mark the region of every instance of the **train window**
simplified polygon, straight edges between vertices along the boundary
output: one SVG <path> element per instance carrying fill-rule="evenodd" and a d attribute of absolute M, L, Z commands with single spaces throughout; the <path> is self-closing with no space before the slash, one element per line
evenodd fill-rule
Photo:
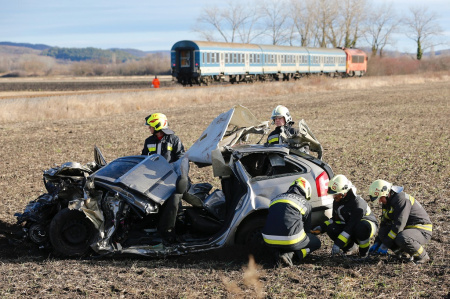
<path fill-rule="evenodd" d="M 245 58 L 243 52 L 241 55 L 241 61 L 239 62 L 244 63 L 245 63 Z"/>
<path fill-rule="evenodd" d="M 250 54 L 250 58 L 249 56 L 250 60 L 250 63 L 253 63 L 254 55 L 255 54 Z"/>
<path fill-rule="evenodd" d="M 220 59 L 223 64 L 224 58 L 224 53 L 220 53 Z"/>
<path fill-rule="evenodd" d="M 181 65 L 181 67 L 189 67 L 190 65 L 190 52 L 188 51 L 180 51 Z"/>
<path fill-rule="evenodd" d="M 360 55 L 356 55 L 352 56 L 352 63 L 364 63 L 364 56 Z"/>

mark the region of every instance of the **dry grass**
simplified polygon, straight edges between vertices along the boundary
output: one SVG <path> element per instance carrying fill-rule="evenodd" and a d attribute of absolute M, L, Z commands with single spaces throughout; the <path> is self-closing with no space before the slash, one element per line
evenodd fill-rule
<path fill-rule="evenodd" d="M 100 117 L 136 111 L 151 111 L 158 109 L 178 107 L 182 105 L 210 104 L 217 102 L 228 102 L 232 104 L 251 97 L 274 97 L 309 91 L 334 90 L 356 90 L 368 88 L 409 84 L 418 84 L 445 81 L 450 81 L 449 73 L 442 73 L 434 76 L 412 75 L 385 77 L 371 77 L 342 80 L 323 77 L 316 77 L 293 83 L 282 82 L 278 83 L 254 84 L 236 87 L 228 86 L 205 88 L 188 88 L 176 87 L 158 90 L 125 92 L 107 92 L 57 96 L 39 95 L 39 93 L 27 94 L 28 97 L 0 100 L 0 123 L 34 120 L 46 120 L 79 119 L 83 118 Z M 23 111 L 34 111 L 31 115 Z M 15 94 L 9 95 L 16 98 Z"/>
<path fill-rule="evenodd" d="M 375 178 L 382 178 L 404 186 L 427 210 L 434 224 L 433 238 L 426 248 L 433 261 L 429 264 L 417 266 L 412 264 L 386 263 L 384 258 L 366 263 L 330 257 L 331 241 L 325 236 L 321 236 L 322 247 L 303 263 L 291 268 L 273 269 L 264 257 L 256 256 L 254 263 L 240 247 L 164 259 L 117 258 L 94 260 L 61 260 L 32 248 L 11 245 L 0 235 L 0 296 L 9 298 L 50 297 L 73 298 L 91 297 L 160 298 L 254 298 L 258 297 L 279 298 L 442 298 L 449 295 L 450 209 L 450 135 L 448 130 L 450 89 L 447 75 L 433 77 L 406 76 L 382 78 L 370 82 L 369 78 L 345 80 L 313 80 L 314 84 L 294 83 L 244 85 L 203 89 L 189 88 L 157 91 L 152 105 L 151 99 L 142 100 L 143 93 L 128 94 L 128 104 L 121 106 L 121 98 L 113 93 L 103 98 L 98 95 L 87 96 L 76 106 L 84 110 L 72 119 L 55 117 L 50 120 L 31 119 L 3 122 L 0 126 L 0 158 L 1 222 L 15 223 L 14 213 L 22 211 L 26 204 L 43 192 L 42 169 L 68 161 L 88 162 L 92 160 L 92 149 L 95 144 L 101 147 L 107 159 L 139 153 L 148 132 L 143 123 L 144 116 L 157 109 L 167 114 L 172 127 L 188 148 L 216 115 L 239 103 L 251 109 L 258 119 L 268 119 L 274 106 L 281 104 L 289 107 L 295 120 L 304 118 L 324 147 L 324 160 L 333 167 L 334 172 L 347 175 L 358 188 L 358 192 L 366 199 L 368 186 Z M 131 111 L 111 110 L 107 117 L 98 117 L 82 104 L 103 100 L 107 101 L 113 96 L 117 106 L 130 107 Z M 210 182 L 210 170 L 194 168 L 190 174 L 193 182 Z M 375 214 L 381 214 L 377 203 L 369 203 Z M 132 107 L 141 102 L 140 111 Z M 65 105 L 72 105 L 68 99 L 78 99 L 69 96 Z M 166 98 L 177 102 L 173 106 Z"/>

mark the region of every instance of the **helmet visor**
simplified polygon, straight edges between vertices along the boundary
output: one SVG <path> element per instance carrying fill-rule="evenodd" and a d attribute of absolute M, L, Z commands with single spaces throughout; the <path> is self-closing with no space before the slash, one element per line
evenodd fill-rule
<path fill-rule="evenodd" d="M 338 193 L 330 188 L 332 187 L 328 187 L 328 189 L 327 193 L 331 195 Z"/>
<path fill-rule="evenodd" d="M 380 197 L 376 196 L 373 196 L 369 195 L 369 197 L 372 202 L 378 199 Z"/>

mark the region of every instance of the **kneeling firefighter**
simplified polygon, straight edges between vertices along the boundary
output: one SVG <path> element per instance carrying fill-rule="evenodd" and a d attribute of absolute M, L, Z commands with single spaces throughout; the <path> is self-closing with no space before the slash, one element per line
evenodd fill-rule
<path fill-rule="evenodd" d="M 382 206 L 382 218 L 379 232 L 374 244 L 370 249 L 371 253 L 380 254 L 387 254 L 389 248 L 399 255 L 405 253 L 409 254 L 415 263 L 419 264 L 427 262 L 430 259 L 423 246 L 431 240 L 432 232 L 432 224 L 430 218 L 425 210 L 417 200 L 403 191 L 403 187 L 395 186 L 388 182 L 380 179 L 373 182 L 369 188 L 369 195 L 372 202 L 378 199 Z"/>
<path fill-rule="evenodd" d="M 320 248 L 321 244 L 319 239 L 315 236 L 309 233 L 311 224 L 311 206 L 309 202 L 311 195 L 311 187 L 309 182 L 305 178 L 300 177 L 290 186 L 286 193 L 281 194 L 272 199 L 269 208 L 269 213 L 266 220 L 266 223 L 262 231 L 263 238 L 266 244 L 273 249 L 277 264 L 284 264 L 288 266 L 293 266 L 292 259 L 295 253 L 300 260 L 304 259 L 308 254 Z"/>
<path fill-rule="evenodd" d="M 368 256 L 370 242 L 370 238 L 375 235 L 378 227 L 378 223 L 376 218 L 365 200 L 356 194 L 356 187 L 343 175 L 337 175 L 329 181 L 328 194 L 332 194 L 334 200 L 333 205 L 332 218 L 326 221 L 313 229 L 312 233 L 317 234 L 324 232 L 335 242 L 332 248 L 332 255 L 340 253 L 341 249 L 345 253 L 351 254 L 356 248 L 356 242 L 359 246 L 359 256 L 364 258 Z"/>

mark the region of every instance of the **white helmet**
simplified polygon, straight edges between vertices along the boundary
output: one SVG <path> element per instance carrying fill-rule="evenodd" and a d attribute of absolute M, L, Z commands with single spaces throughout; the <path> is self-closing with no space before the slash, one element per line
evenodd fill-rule
<path fill-rule="evenodd" d="M 356 189 L 352 184 L 345 176 L 340 174 L 341 175 L 337 175 L 330 180 L 328 186 L 328 194 L 332 195 L 335 194 L 340 194 L 345 195 L 349 190 L 353 188 Z M 356 190 L 354 190 L 354 193 L 356 193 Z"/>
<path fill-rule="evenodd" d="M 274 122 L 275 117 L 279 117 L 281 116 L 285 118 L 285 120 L 286 124 L 290 124 L 288 123 L 292 122 L 292 118 L 290 114 L 288 109 L 285 106 L 279 105 L 273 110 L 271 117 L 271 118 Z"/>
<path fill-rule="evenodd" d="M 373 201 L 377 200 L 381 197 L 385 196 L 386 197 L 388 196 L 391 190 L 392 186 L 392 184 L 384 180 L 380 179 L 376 180 L 370 185 L 369 190 L 369 196 L 371 201 Z"/>

